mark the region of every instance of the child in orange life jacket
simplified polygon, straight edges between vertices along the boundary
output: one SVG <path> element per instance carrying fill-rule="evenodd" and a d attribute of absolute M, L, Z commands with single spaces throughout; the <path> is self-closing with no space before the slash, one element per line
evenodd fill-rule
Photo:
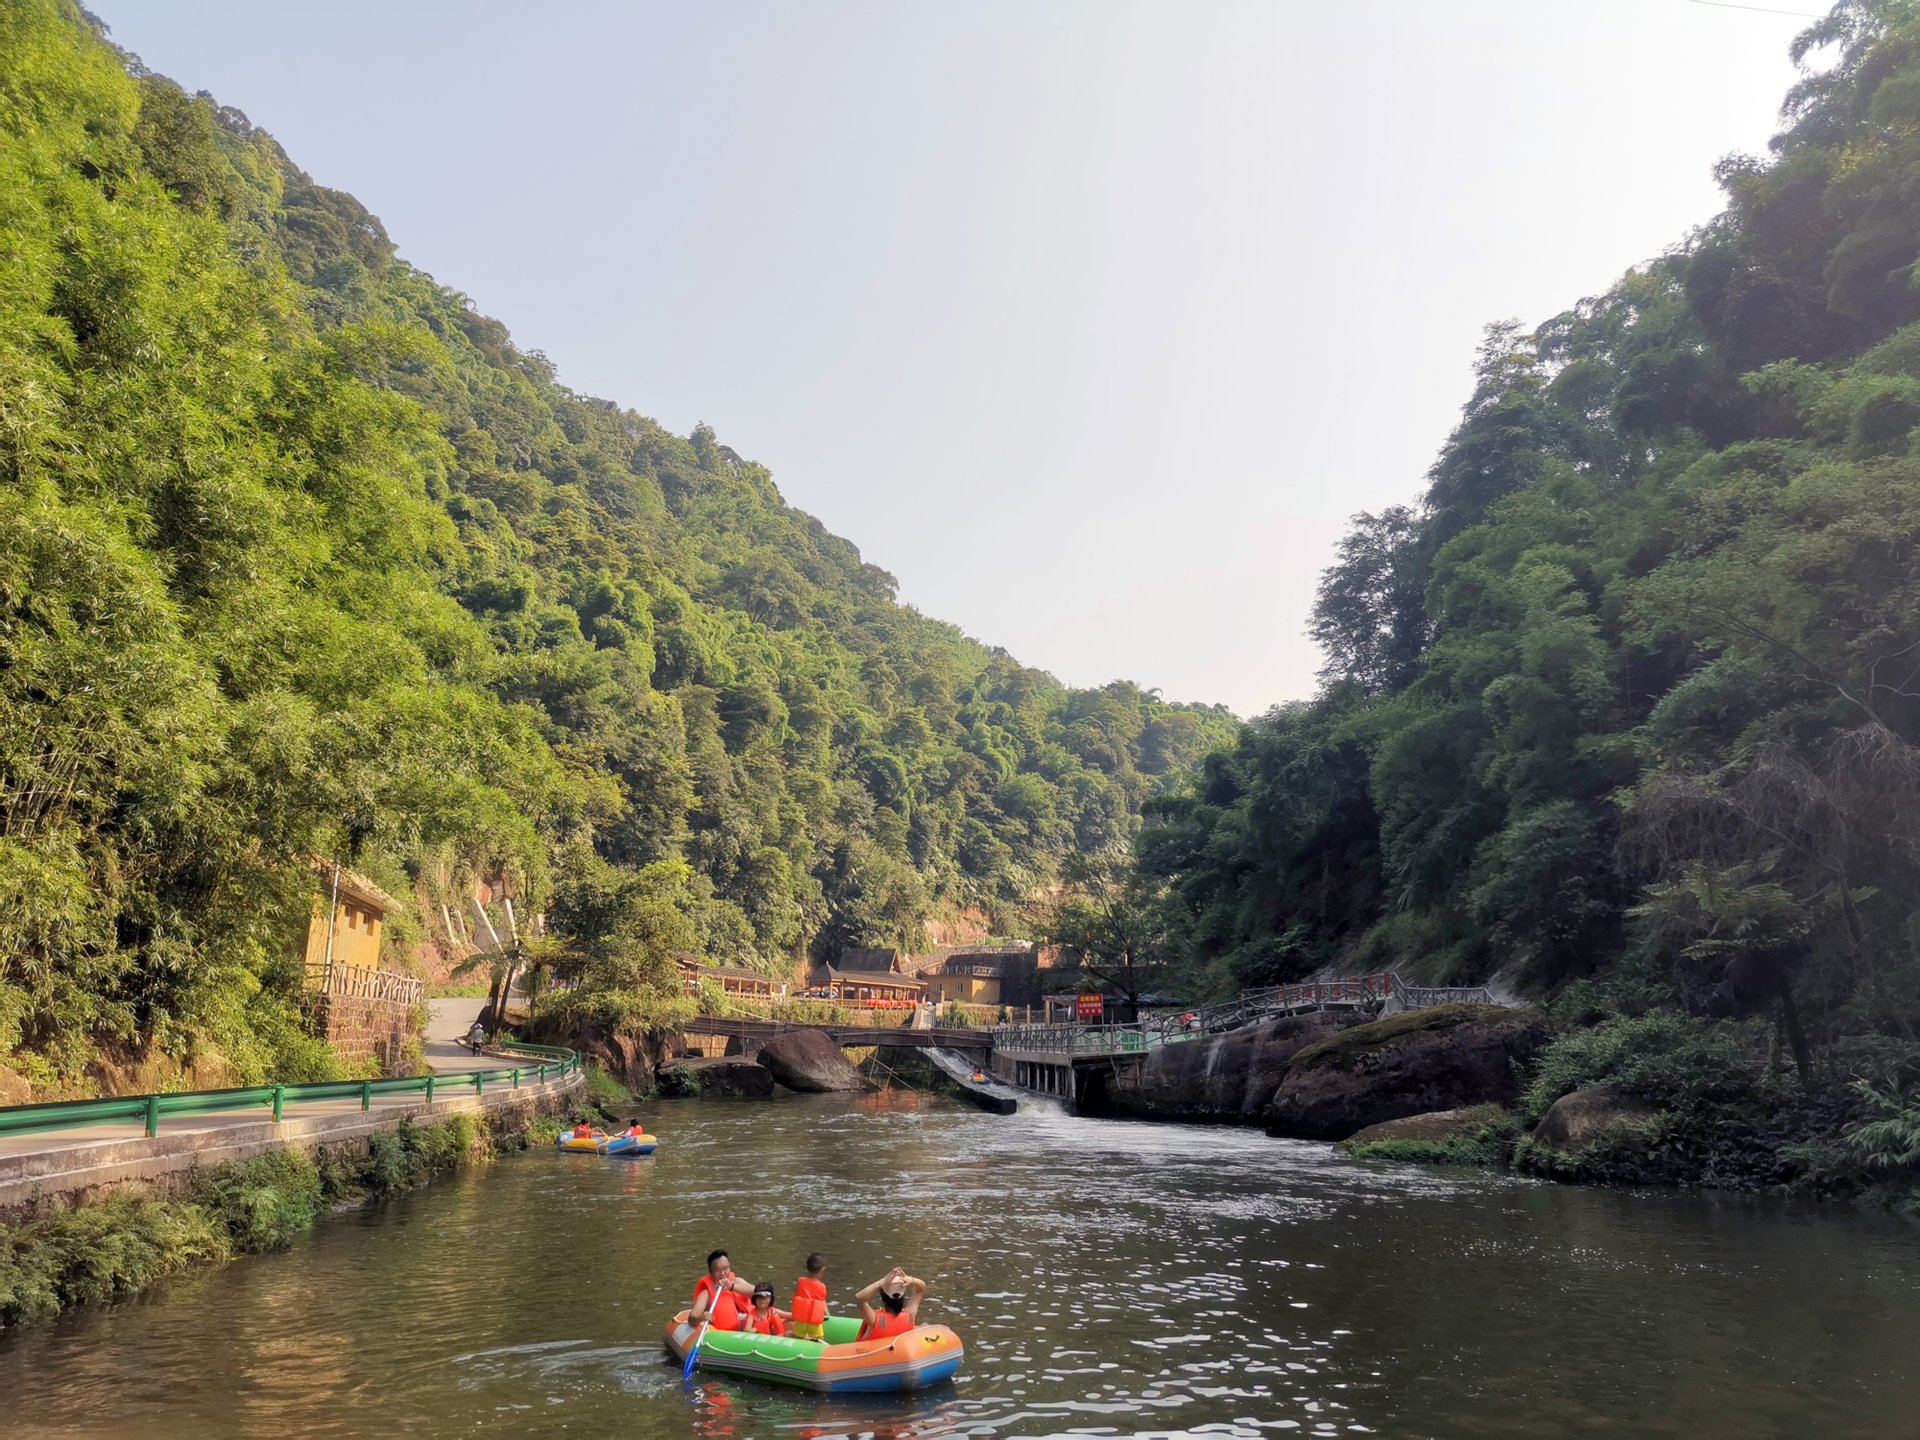
<path fill-rule="evenodd" d="M 768 1336 L 785 1336 L 788 1332 L 786 1322 L 789 1317 L 787 1313 L 774 1308 L 774 1288 L 770 1283 L 762 1282 L 754 1287 L 751 1298 L 752 1307 L 746 1318 L 746 1328 Z"/>
<path fill-rule="evenodd" d="M 856 1340 L 875 1339 L 905 1333 L 917 1324 L 917 1310 L 927 1288 L 924 1282 L 908 1274 L 897 1265 L 888 1275 L 856 1292 L 862 1321 Z"/>
<path fill-rule="evenodd" d="M 796 1281 L 792 1306 L 792 1334 L 796 1338 L 824 1341 L 824 1323 L 827 1316 L 826 1299 L 827 1293 L 824 1281 L 825 1259 L 821 1252 L 812 1252 L 805 1258 L 806 1275 Z"/>

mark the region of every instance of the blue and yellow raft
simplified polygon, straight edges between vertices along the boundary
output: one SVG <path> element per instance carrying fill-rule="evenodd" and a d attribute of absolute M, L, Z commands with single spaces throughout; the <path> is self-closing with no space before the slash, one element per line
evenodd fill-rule
<path fill-rule="evenodd" d="M 570 1129 L 562 1132 L 556 1139 L 556 1148 L 562 1151 L 580 1153 L 592 1153 L 611 1158 L 645 1156 L 653 1154 L 658 1144 L 658 1137 L 646 1133 L 636 1136 L 622 1134 L 611 1136 L 596 1128 L 589 1136 L 578 1136 Z"/>

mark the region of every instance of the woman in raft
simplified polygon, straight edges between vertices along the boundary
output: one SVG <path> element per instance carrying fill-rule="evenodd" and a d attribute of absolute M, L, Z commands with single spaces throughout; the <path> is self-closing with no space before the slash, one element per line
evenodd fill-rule
<path fill-rule="evenodd" d="M 887 1275 L 858 1291 L 856 1297 L 862 1322 L 855 1342 L 905 1333 L 916 1325 L 918 1308 L 927 1288 L 924 1282 L 907 1274 L 903 1268 L 896 1266 Z"/>

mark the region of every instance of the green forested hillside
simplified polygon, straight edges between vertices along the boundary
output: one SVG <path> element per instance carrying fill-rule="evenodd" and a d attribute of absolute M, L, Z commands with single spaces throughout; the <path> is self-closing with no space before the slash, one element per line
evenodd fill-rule
<path fill-rule="evenodd" d="M 347 194 L 318 186 L 243 116 L 130 64 L 69 0 L 10 0 L 0 7 L 0 1063 L 44 1083 L 75 1074 L 100 1045 L 223 1060 L 238 1079 L 325 1066 L 295 1025 L 292 934 L 305 922 L 315 857 L 343 856 L 432 910 L 481 875 L 505 877 L 531 907 L 554 897 L 607 988 L 645 986 L 673 944 L 731 963 L 775 963 L 848 945 L 916 939 L 927 918 L 972 905 L 1002 923 L 1069 850 L 1124 843 L 1146 798 L 1235 728 L 1223 711 L 1168 705 L 1128 684 L 1076 692 L 894 602 L 893 579 L 780 496 L 767 474 L 703 429 L 684 439 L 613 403 L 574 394 L 464 297 L 401 261 L 380 223 Z"/>
<path fill-rule="evenodd" d="M 1321 695 L 1253 723 L 1152 819 L 1138 850 L 1146 871 L 1166 882 L 1168 943 L 1218 987 L 1299 976 L 1326 964 L 1466 980 L 1500 975 L 1539 994 L 1576 982 L 1580 1000 L 1629 1017 L 1660 1009 L 1768 1016 L 1790 1061 L 1876 1035 L 1911 1040 L 1920 994 L 1920 297 L 1920 19 L 1906 2 L 1850 0 L 1798 41 L 1808 74 L 1787 99 L 1771 155 L 1721 163 L 1727 210 L 1655 262 L 1533 329 L 1493 326 L 1479 361 L 1477 386 L 1417 505 L 1359 517 L 1322 585 L 1313 623 L 1328 656 Z"/>

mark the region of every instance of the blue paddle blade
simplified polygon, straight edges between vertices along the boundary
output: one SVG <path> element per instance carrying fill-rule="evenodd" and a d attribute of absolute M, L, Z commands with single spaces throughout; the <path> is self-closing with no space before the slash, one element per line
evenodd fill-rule
<path fill-rule="evenodd" d="M 697 1359 L 699 1344 L 698 1337 L 689 1349 L 683 1369 L 682 1379 L 689 1379 L 694 1371 Z"/>

